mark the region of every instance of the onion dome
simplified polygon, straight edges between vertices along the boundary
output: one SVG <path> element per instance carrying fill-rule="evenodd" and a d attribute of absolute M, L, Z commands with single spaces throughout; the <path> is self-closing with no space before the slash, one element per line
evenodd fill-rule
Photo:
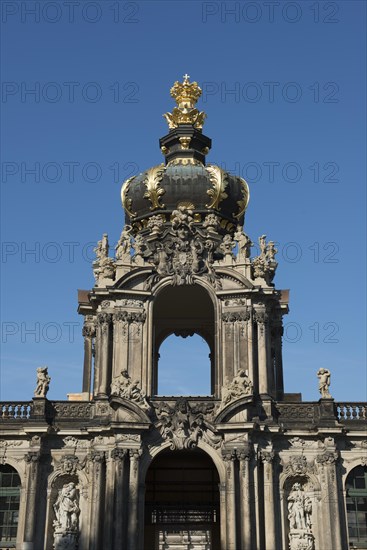
<path fill-rule="evenodd" d="M 199 112 L 195 105 L 202 91 L 196 82 L 189 83 L 189 76 L 185 74 L 183 83 L 176 82 L 171 89 L 171 96 L 176 100 L 177 106 L 171 112 L 163 115 L 168 123 L 169 133 L 160 139 L 160 147 L 165 158 L 165 162 L 125 181 L 122 186 L 121 195 L 127 223 L 131 224 L 134 232 L 142 230 L 147 226 L 150 217 L 159 215 L 164 223 L 169 223 L 173 212 L 181 207 L 192 210 L 195 222 L 200 224 L 208 214 L 216 214 L 219 218 L 222 232 L 233 232 L 237 225 L 243 225 L 245 212 L 249 199 L 249 189 L 245 180 L 224 170 L 218 166 L 205 163 L 205 157 L 211 147 L 211 140 L 201 132 L 206 115 L 204 112 Z"/>

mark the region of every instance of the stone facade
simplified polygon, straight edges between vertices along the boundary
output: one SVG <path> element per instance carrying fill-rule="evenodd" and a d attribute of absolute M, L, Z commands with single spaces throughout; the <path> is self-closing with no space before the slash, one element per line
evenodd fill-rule
<path fill-rule="evenodd" d="M 329 394 L 330 371 L 319 372 L 321 400 L 312 403 L 284 394 L 282 356 L 282 316 L 288 312 L 288 291 L 277 290 L 272 283 L 276 267 L 274 242 L 259 237 L 260 255 L 251 259 L 251 241 L 241 228 L 248 199 L 248 186 L 217 167 L 205 167 L 204 141 L 207 149 L 212 142 L 200 133 L 204 113 L 187 111 L 181 123 L 178 103 L 168 135 L 161 142 L 167 165 L 148 170 L 135 184 L 133 178 L 125 182 L 122 195 L 128 223 L 123 229 L 114 257 L 110 257 L 107 234 L 97 245 L 94 269 L 96 284 L 92 290 L 79 292 L 79 313 L 84 316 L 85 357 L 81 400 L 49 401 L 46 396 L 50 380 L 46 367 L 39 368 L 35 396 L 30 402 L 0 402 L 0 465 L 11 465 L 20 476 L 20 500 L 16 547 L 23 550 L 123 550 L 192 550 L 344 550 L 349 547 L 345 491 L 347 475 L 357 466 L 367 466 L 366 403 L 336 403 Z M 201 397 L 166 397 L 157 395 L 157 373 L 160 344 L 172 333 L 184 336 L 199 333 L 210 345 L 212 396 Z M 168 492 L 167 478 L 159 478 L 159 470 L 149 477 L 162 456 L 173 466 L 180 456 L 199 466 L 213 480 L 204 485 L 212 490 L 212 501 L 199 501 L 194 485 L 186 497 Z M 176 196 L 169 187 L 174 181 L 167 167 L 175 167 L 175 174 L 190 186 L 194 178 L 200 178 L 194 197 Z M 196 88 L 187 79 L 171 93 L 195 96 Z M 166 495 L 164 500 L 151 496 L 153 489 Z M 167 461 L 161 470 L 168 472 Z"/>

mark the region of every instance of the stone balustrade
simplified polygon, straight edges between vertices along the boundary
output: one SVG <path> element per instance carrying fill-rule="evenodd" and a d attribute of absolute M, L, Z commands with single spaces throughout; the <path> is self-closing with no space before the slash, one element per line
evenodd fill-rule
<path fill-rule="evenodd" d="M 31 416 L 33 408 L 33 404 L 31 400 L 30 402 L 0 402 L 0 420 L 27 420 Z"/>
<path fill-rule="evenodd" d="M 346 403 L 336 403 L 336 407 L 338 420 L 342 422 L 347 421 L 362 421 L 367 422 L 367 403 L 358 402 L 348 402 Z"/>

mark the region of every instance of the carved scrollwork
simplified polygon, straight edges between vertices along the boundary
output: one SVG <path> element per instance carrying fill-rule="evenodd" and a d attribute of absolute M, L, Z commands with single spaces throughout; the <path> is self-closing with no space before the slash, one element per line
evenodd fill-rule
<path fill-rule="evenodd" d="M 151 168 L 146 172 L 146 177 L 144 181 L 144 184 L 146 188 L 146 192 L 144 194 L 144 198 L 148 198 L 151 203 L 150 211 L 158 209 L 166 208 L 164 204 L 160 202 L 161 198 L 165 191 L 160 185 L 165 169 L 164 163 L 162 164 Z"/>
<path fill-rule="evenodd" d="M 338 457 L 338 453 L 334 451 L 325 451 L 324 453 L 317 455 L 316 460 L 316 462 L 323 465 L 332 464 L 333 464 L 337 461 Z"/>
<path fill-rule="evenodd" d="M 243 178 L 237 177 L 237 181 L 238 181 L 241 187 L 241 192 L 242 198 L 238 201 L 237 202 L 239 209 L 238 213 L 233 213 L 233 216 L 238 219 L 242 216 L 247 208 L 249 201 L 250 197 L 250 193 L 248 184 L 247 183 Z"/>
<path fill-rule="evenodd" d="M 205 168 L 209 175 L 209 178 L 212 184 L 212 189 L 209 189 L 207 192 L 211 200 L 205 207 L 212 209 L 220 210 L 220 204 L 223 200 L 227 198 L 228 196 L 225 190 L 228 184 L 227 174 L 224 170 L 217 166 L 213 165 L 209 165 L 205 167 Z"/>
<path fill-rule="evenodd" d="M 135 179 L 136 175 L 132 177 L 128 178 L 123 185 L 121 191 L 121 198 L 123 207 L 126 212 L 130 218 L 136 217 L 137 213 L 132 210 L 132 199 L 128 197 L 127 196 L 127 195 L 129 191 L 131 182 Z"/>

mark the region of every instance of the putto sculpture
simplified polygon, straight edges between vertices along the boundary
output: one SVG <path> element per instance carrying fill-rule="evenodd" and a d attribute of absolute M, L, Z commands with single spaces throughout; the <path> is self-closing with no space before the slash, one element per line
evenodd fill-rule
<path fill-rule="evenodd" d="M 48 391 L 51 378 L 48 374 L 48 367 L 41 367 L 37 368 L 37 385 L 33 395 L 36 397 L 42 397 L 42 398 L 46 397 Z"/>
<path fill-rule="evenodd" d="M 324 368 L 320 368 L 317 373 L 317 377 L 319 378 L 319 389 L 321 396 L 321 398 L 326 399 L 331 399 L 332 397 L 330 393 L 329 392 L 329 388 L 331 381 L 331 375 L 330 370 Z"/>

